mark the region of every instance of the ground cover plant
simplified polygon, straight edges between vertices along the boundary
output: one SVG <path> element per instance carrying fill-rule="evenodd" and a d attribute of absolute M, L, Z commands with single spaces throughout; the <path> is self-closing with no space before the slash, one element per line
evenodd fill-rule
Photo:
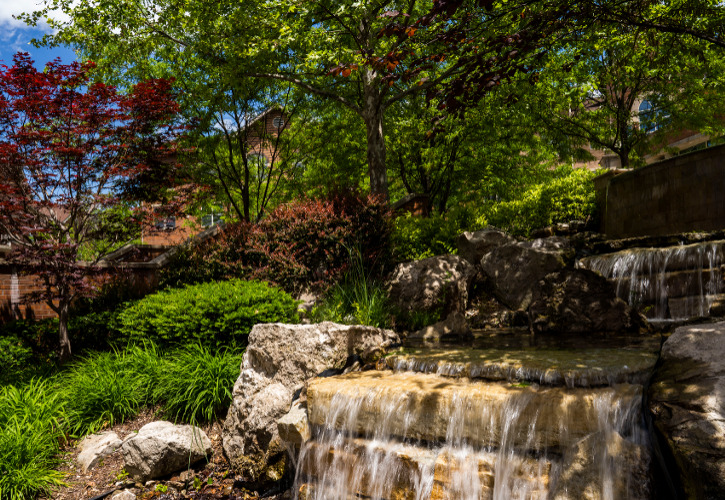
<path fill-rule="evenodd" d="M 193 424 L 211 421 L 224 413 L 231 402 L 231 391 L 238 374 L 243 351 L 238 349 L 212 350 L 196 343 L 181 349 L 163 350 L 150 342 L 120 351 L 90 353 L 76 360 L 54 375 L 46 378 L 36 378 L 23 385 L 7 385 L 0 387 L 0 498 L 14 500 L 30 499 L 39 494 L 47 494 L 62 483 L 63 475 L 55 469 L 59 463 L 58 452 L 65 439 L 79 437 L 133 417 L 144 407 L 158 407 L 162 418 Z"/>

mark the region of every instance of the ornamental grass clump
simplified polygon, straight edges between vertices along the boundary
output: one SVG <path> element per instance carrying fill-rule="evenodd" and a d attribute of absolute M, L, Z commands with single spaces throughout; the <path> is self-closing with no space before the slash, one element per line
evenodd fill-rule
<path fill-rule="evenodd" d="M 132 344 L 150 341 L 162 346 L 179 346 L 197 343 L 207 346 L 246 346 L 248 333 L 255 324 L 279 322 L 294 323 L 298 321 L 297 302 L 285 292 L 264 282 L 235 280 L 197 284 L 178 289 L 170 289 L 150 295 L 134 303 L 119 315 L 120 330 L 123 337 Z"/>
<path fill-rule="evenodd" d="M 63 484 L 63 474 L 55 469 L 60 462 L 57 455 L 64 436 L 64 403 L 58 392 L 52 389 L 52 382 L 46 380 L 34 379 L 21 388 L 11 385 L 0 387 L 0 498 L 14 500 L 31 499 L 40 494 L 48 495 L 54 489 Z"/>
<path fill-rule="evenodd" d="M 176 421 L 196 423 L 211 421 L 225 414 L 232 400 L 232 389 L 239 374 L 243 351 L 226 348 L 214 351 L 200 344 L 194 344 L 184 349 L 175 351 L 163 360 L 154 389 L 154 399 L 162 404 L 165 414 Z"/>

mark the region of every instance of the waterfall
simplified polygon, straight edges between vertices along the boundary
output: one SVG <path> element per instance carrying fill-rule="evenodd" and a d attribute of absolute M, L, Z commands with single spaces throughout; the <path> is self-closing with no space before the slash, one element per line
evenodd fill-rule
<path fill-rule="evenodd" d="M 641 385 L 625 384 L 594 389 L 557 387 L 445 378 L 438 375 L 418 373 L 365 372 L 315 380 L 308 389 L 308 410 L 312 427 L 312 438 L 302 446 L 297 465 L 295 488 L 296 498 L 308 500 L 328 500 L 356 498 L 422 500 L 436 499 L 477 500 L 551 499 L 558 500 L 581 498 L 579 489 L 584 484 L 598 493 L 593 498 L 612 500 L 641 497 L 627 492 L 642 487 L 637 468 L 621 458 L 623 448 L 645 454 L 646 435 L 641 430 Z"/>
<path fill-rule="evenodd" d="M 614 282 L 617 295 L 631 305 L 643 309 L 651 319 L 684 319 L 708 315 L 715 296 L 723 291 L 723 241 L 717 241 L 672 247 L 644 249 L 638 248 L 607 254 L 583 258 L 578 262 L 578 266 L 596 271 Z"/>

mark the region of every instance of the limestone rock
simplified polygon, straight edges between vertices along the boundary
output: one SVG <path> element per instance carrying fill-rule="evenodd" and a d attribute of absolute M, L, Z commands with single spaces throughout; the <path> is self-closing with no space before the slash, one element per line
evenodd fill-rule
<path fill-rule="evenodd" d="M 515 238 L 501 231 L 493 229 L 488 229 L 474 232 L 464 232 L 458 236 L 457 241 L 458 255 L 460 256 L 475 266 L 479 264 L 483 256 L 494 248 L 502 245 L 516 242 Z"/>
<path fill-rule="evenodd" d="M 687 498 L 710 499 L 722 498 L 725 487 L 725 396 L 725 322 L 677 328 L 663 345 L 661 366 L 655 373 L 649 392 L 650 407 L 656 428 L 664 437 L 680 469 L 681 480 Z"/>
<path fill-rule="evenodd" d="M 454 311 L 465 311 L 468 301 L 468 294 L 476 272 L 475 267 L 462 257 L 454 255 L 444 255 L 416 261 L 401 263 L 396 267 L 388 284 L 388 291 L 391 298 L 400 309 L 406 311 L 442 311 L 442 318 Z"/>
<path fill-rule="evenodd" d="M 612 284 L 598 273 L 583 269 L 567 269 L 547 275 L 534 289 L 529 311 L 532 330 L 539 333 L 572 333 L 583 334 L 597 332 L 636 332 L 647 328 L 646 320 L 633 308 L 617 296 Z"/>
<path fill-rule="evenodd" d="M 277 423 L 278 432 L 282 440 L 298 447 L 309 439 L 311 435 L 306 405 L 297 400 L 292 406 L 289 412 L 279 419 Z"/>
<path fill-rule="evenodd" d="M 121 448 L 125 464 L 125 470 L 135 479 L 142 481 L 157 478 L 182 469 L 211 455 L 212 451 L 212 443 L 204 432 L 199 428 L 189 425 L 177 425 L 164 421 L 157 421 L 144 425 L 134 437 L 124 442 Z"/>
<path fill-rule="evenodd" d="M 113 494 L 110 498 L 110 500 L 136 500 L 137 496 L 132 492 L 128 490 L 120 490 L 122 491 L 117 491 L 113 493 Z"/>
<path fill-rule="evenodd" d="M 287 413 L 294 398 L 303 388 L 307 380 L 333 370 L 343 370 L 348 359 L 360 357 L 365 361 L 365 356 L 378 352 L 379 347 L 386 347 L 401 341 L 395 332 L 364 326 L 352 326 L 325 322 L 311 325 L 262 324 L 254 326 L 249 336 L 249 343 L 243 358 L 240 375 L 234 386 L 233 399 L 224 425 L 223 436 L 223 447 L 226 455 L 249 480 L 256 481 L 265 470 L 266 465 L 277 461 L 284 452 L 284 447 L 279 437 L 277 421 Z"/>
<path fill-rule="evenodd" d="M 584 438 L 567 453 L 557 482 L 551 497 L 555 500 L 605 500 L 609 498 L 635 500 L 648 500 L 652 498 L 649 477 L 650 455 L 647 447 L 624 439 L 615 431 L 598 432 Z M 608 496 L 605 492 L 611 492 Z"/>
<path fill-rule="evenodd" d="M 553 237 L 531 242 L 512 243 L 498 246 L 483 256 L 480 263 L 484 276 L 487 280 L 495 297 L 511 309 L 526 309 L 531 302 L 534 290 L 540 280 L 550 273 L 562 270 L 567 266 L 569 248 L 557 248 L 563 245 L 560 238 Z"/>
<path fill-rule="evenodd" d="M 459 338 L 469 337 L 472 333 L 464 315 L 460 312 L 454 311 L 446 319 L 429 326 L 423 328 L 411 334 L 408 339 L 421 339 L 427 341 L 438 341 L 442 339 Z"/>
<path fill-rule="evenodd" d="M 108 431 L 102 433 L 90 435 L 84 438 L 78 446 L 80 452 L 77 458 L 78 463 L 80 464 L 84 473 L 93 468 L 101 459 L 110 454 L 120 447 L 122 443 L 118 436 L 115 432 Z"/>

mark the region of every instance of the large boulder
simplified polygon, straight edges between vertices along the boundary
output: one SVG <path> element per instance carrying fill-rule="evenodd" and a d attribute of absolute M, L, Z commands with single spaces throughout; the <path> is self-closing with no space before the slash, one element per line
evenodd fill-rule
<path fill-rule="evenodd" d="M 664 343 L 661 356 L 661 365 L 656 371 L 649 389 L 649 401 L 655 427 L 666 443 L 680 471 L 680 477 L 687 499 L 722 499 L 725 491 L 725 322 L 719 323 L 680 327 Z"/>
<path fill-rule="evenodd" d="M 539 333 L 570 333 L 583 334 L 595 332 L 636 332 L 646 328 L 646 320 L 633 308 L 617 296 L 612 284 L 599 274 L 589 270 L 568 268 L 548 275 L 533 288 L 532 300 L 528 311 L 532 330 Z"/>
<path fill-rule="evenodd" d="M 445 255 L 400 264 L 396 267 L 388 284 L 388 291 L 391 298 L 399 309 L 410 312 L 416 311 L 439 312 L 443 318 L 456 311 L 462 312 L 466 309 L 470 287 L 476 275 L 476 270 L 474 266 L 462 257 L 454 255 Z"/>
<path fill-rule="evenodd" d="M 480 264 L 484 276 L 496 298 L 513 310 L 526 309 L 531 302 L 534 290 L 540 281 L 548 274 L 562 270 L 566 267 L 572 255 L 571 249 L 562 242 L 562 238 L 554 237 L 524 242 L 506 244 L 496 247 L 482 257 Z"/>
<path fill-rule="evenodd" d="M 352 326 L 325 322 L 310 325 L 264 324 L 255 325 L 249 335 L 249 343 L 243 358 L 240 375 L 234 386 L 233 399 L 224 425 L 223 436 L 223 449 L 234 467 L 249 482 L 276 480 L 286 455 L 284 443 L 280 440 L 277 421 L 288 413 L 292 404 L 310 378 L 342 370 L 351 359 L 360 358 L 365 362 L 374 361 L 373 357 L 380 355 L 381 349 L 400 342 L 399 336 L 393 331 L 364 326 Z"/>
<path fill-rule="evenodd" d="M 132 477 L 142 482 L 151 479 L 155 479 L 186 468 L 192 464 L 210 456 L 212 452 L 212 443 L 205 433 L 197 427 L 189 425 L 178 425 L 165 421 L 155 421 L 144 426 L 139 430 L 138 434 L 124 441 L 121 447 L 126 472 Z"/>
<path fill-rule="evenodd" d="M 501 231 L 493 229 L 487 229 L 485 230 L 470 232 L 464 232 L 458 236 L 457 241 L 458 255 L 460 256 L 475 266 L 479 264 L 484 255 L 499 246 L 516 242 L 515 238 Z"/>

